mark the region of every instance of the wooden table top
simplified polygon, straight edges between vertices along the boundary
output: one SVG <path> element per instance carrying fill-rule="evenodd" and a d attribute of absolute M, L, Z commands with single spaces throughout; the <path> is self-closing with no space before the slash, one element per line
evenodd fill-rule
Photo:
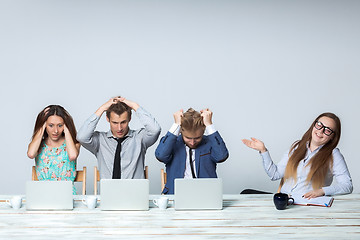
<path fill-rule="evenodd" d="M 310 206 L 290 206 L 285 210 L 279 211 L 274 207 L 272 199 L 273 195 L 224 195 L 223 210 L 191 211 L 175 211 L 172 206 L 165 210 L 160 210 L 153 205 L 152 199 L 160 196 L 150 195 L 150 211 L 102 211 L 98 208 L 91 210 L 81 203 L 82 196 L 75 196 L 75 208 L 71 211 L 26 211 L 24 206 L 18 210 L 11 209 L 4 201 L 12 196 L 0 196 L 0 239 L 134 239 L 266 239 L 360 239 L 360 193 L 341 196 L 336 196 L 331 208 Z"/>

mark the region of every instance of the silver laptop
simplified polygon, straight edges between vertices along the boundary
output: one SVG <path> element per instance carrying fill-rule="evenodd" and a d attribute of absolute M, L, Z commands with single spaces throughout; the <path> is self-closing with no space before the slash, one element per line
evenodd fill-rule
<path fill-rule="evenodd" d="M 222 183 L 222 179 L 216 178 L 200 178 L 196 179 L 175 179 L 175 210 L 209 210 L 211 209 L 218 210 L 223 208 Z"/>
<path fill-rule="evenodd" d="M 70 181 L 27 181 L 26 184 L 26 210 L 73 210 L 73 183 Z"/>
<path fill-rule="evenodd" d="M 100 184 L 100 198 L 101 196 L 100 206 L 101 210 L 149 210 L 149 179 L 101 179 Z"/>

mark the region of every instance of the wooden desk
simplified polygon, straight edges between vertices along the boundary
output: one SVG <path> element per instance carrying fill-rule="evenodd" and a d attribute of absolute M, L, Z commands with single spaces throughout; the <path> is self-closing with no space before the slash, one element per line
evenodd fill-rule
<path fill-rule="evenodd" d="M 272 195 L 224 195 L 224 209 L 220 211 L 176 211 L 171 207 L 166 210 L 155 208 L 151 201 L 149 211 L 100 211 L 100 209 L 89 210 L 79 201 L 75 201 L 75 209 L 71 211 L 26 211 L 24 206 L 18 210 L 12 210 L 5 202 L 0 202 L 0 239 L 65 239 L 183 239 L 295 239 L 360 239 L 360 193 L 343 196 L 336 196 L 332 208 L 323 207 L 291 206 L 287 209 L 280 211 L 275 209 L 272 200 Z M 0 196 L 2 200 L 10 198 L 10 196 Z M 83 196 L 76 196 L 77 200 Z M 150 199 L 157 197 L 152 195 Z"/>

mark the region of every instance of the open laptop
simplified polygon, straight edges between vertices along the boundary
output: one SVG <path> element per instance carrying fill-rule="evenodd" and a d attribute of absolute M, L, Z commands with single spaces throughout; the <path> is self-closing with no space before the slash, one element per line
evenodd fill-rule
<path fill-rule="evenodd" d="M 100 184 L 100 198 L 101 196 L 100 206 L 101 210 L 149 210 L 149 179 L 101 179 Z"/>
<path fill-rule="evenodd" d="M 26 184 L 26 210 L 73 210 L 73 183 L 70 181 L 27 181 Z"/>
<path fill-rule="evenodd" d="M 199 178 L 195 179 L 175 179 L 175 210 L 209 210 L 213 209 L 216 210 L 220 210 L 223 208 L 222 183 L 222 179 L 216 178 Z"/>

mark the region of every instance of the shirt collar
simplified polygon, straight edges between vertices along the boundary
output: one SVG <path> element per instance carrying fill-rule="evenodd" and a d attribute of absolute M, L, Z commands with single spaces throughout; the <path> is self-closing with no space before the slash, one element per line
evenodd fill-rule
<path fill-rule="evenodd" d="M 125 136 L 128 137 L 132 138 L 134 135 L 134 131 L 130 129 L 129 129 L 128 133 L 124 136 L 125 138 Z M 112 138 L 116 139 L 113 135 L 110 129 L 107 133 L 106 131 L 106 137 L 108 138 Z"/>
<path fill-rule="evenodd" d="M 307 155 L 312 154 L 314 155 L 315 154 L 325 145 L 322 145 L 317 148 L 312 152 L 311 153 L 310 146 L 310 142 L 308 141 L 306 145 L 307 149 Z"/>

